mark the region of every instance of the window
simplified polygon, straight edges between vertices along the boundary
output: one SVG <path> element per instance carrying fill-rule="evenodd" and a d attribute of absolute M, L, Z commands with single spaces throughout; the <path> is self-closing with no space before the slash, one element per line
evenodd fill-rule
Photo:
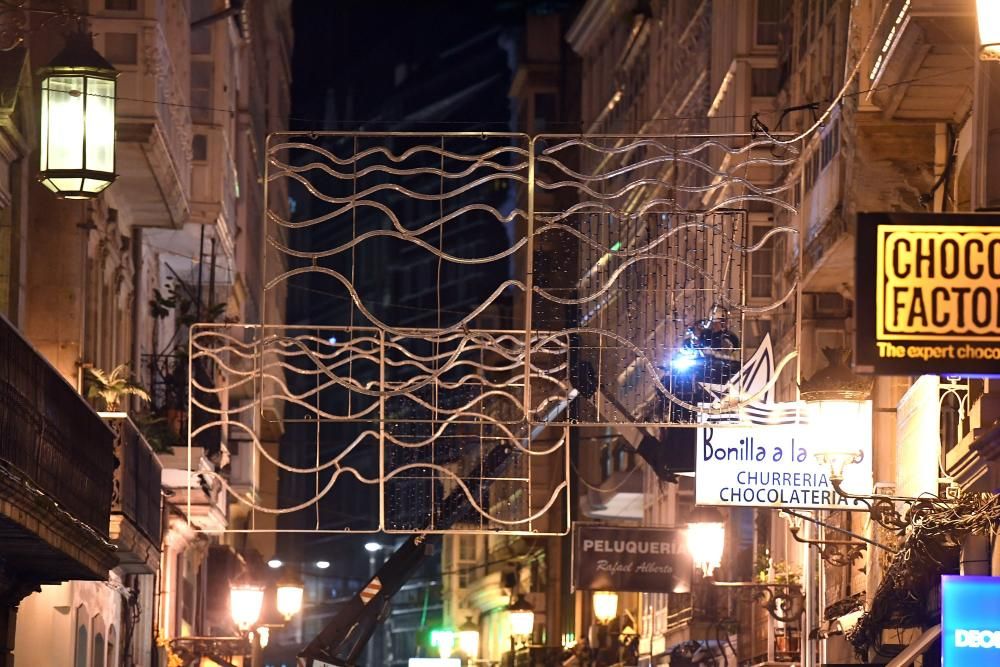
<path fill-rule="evenodd" d="M 212 45 L 212 32 L 209 26 L 205 26 L 191 31 L 190 40 L 190 53 L 197 55 L 206 55 L 211 53 Z"/>
<path fill-rule="evenodd" d="M 207 135 L 195 133 L 192 137 L 192 157 L 194 161 L 207 161 L 207 154 L 208 148 Z"/>
<path fill-rule="evenodd" d="M 80 605 L 77 609 L 76 616 L 76 622 L 77 626 L 75 652 L 74 659 L 74 667 L 88 667 L 88 654 L 89 648 L 87 624 L 89 621 L 84 606 Z"/>
<path fill-rule="evenodd" d="M 476 536 L 468 535 L 459 536 L 459 560 L 464 561 L 475 561 L 477 549 L 476 540 Z"/>
<path fill-rule="evenodd" d="M 771 298 L 773 294 L 774 266 L 774 250 L 773 237 L 763 245 L 751 253 L 750 298 Z M 755 246 L 762 241 L 770 229 L 770 225 L 752 225 L 751 230 L 751 246 Z"/>
<path fill-rule="evenodd" d="M 191 66 L 191 114 L 192 122 L 201 123 L 210 123 L 212 119 L 212 113 L 213 63 L 209 61 L 192 61 Z"/>
<path fill-rule="evenodd" d="M 92 667 L 105 667 L 105 648 L 106 650 L 104 635 L 97 631 L 94 636 L 93 645 L 93 650 Z"/>
<path fill-rule="evenodd" d="M 105 55 L 108 60 L 115 64 L 133 65 L 137 63 L 137 35 L 133 33 L 124 33 L 110 32 L 105 35 Z"/>
<path fill-rule="evenodd" d="M 117 633 L 115 628 L 112 624 L 108 631 L 107 643 L 106 660 L 108 667 L 114 667 L 117 663 L 117 657 L 116 653 L 117 647 Z"/>
<path fill-rule="evenodd" d="M 133 11 L 138 9 L 138 0 L 105 0 L 105 9 L 116 11 Z"/>
<path fill-rule="evenodd" d="M 787 11 L 787 0 L 757 0 L 756 15 L 755 36 L 757 45 L 777 45 L 782 21 Z"/>

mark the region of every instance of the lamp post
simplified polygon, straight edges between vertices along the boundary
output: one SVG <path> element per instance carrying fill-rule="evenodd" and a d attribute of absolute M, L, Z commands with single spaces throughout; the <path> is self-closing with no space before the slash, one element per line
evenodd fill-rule
<path fill-rule="evenodd" d="M 47 65 L 38 71 L 41 81 L 41 98 L 39 182 L 59 197 L 70 199 L 87 199 L 95 197 L 115 180 L 115 115 L 117 70 L 94 49 L 90 35 L 81 31 L 66 37 L 66 47 Z"/>

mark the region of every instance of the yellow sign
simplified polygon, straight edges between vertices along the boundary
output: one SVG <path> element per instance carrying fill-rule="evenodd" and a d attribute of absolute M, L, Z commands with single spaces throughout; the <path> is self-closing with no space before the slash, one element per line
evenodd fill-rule
<path fill-rule="evenodd" d="M 960 345 L 962 341 L 1000 341 L 1000 228 L 993 226 L 973 226 L 899 225 L 887 224 L 878 226 L 876 256 L 876 338 L 879 358 L 952 359 L 983 359 L 982 350 Z M 891 341 L 946 341 L 951 345 L 903 346 Z M 1000 348 L 989 348 L 997 351 L 996 358 L 1000 358 Z"/>

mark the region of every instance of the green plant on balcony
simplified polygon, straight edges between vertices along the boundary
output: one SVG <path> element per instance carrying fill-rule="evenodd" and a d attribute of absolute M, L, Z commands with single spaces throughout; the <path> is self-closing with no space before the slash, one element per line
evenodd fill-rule
<path fill-rule="evenodd" d="M 90 400 L 99 398 L 104 401 L 106 410 L 114 412 L 119 410 L 122 399 L 127 396 L 135 396 L 143 401 L 149 401 L 150 397 L 146 389 L 131 381 L 127 364 L 119 364 L 109 373 L 97 368 L 87 368 L 88 383 L 87 396 Z"/>
<path fill-rule="evenodd" d="M 184 442 L 179 430 L 172 427 L 167 418 L 157 416 L 151 413 L 145 412 L 136 416 L 135 421 L 137 426 L 152 449 L 158 453 L 173 453 L 174 446 L 181 446 Z"/>

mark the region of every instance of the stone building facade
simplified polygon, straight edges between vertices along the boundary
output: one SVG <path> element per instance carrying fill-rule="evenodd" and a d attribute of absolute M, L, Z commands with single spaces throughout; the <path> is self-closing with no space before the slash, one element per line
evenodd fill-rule
<path fill-rule="evenodd" d="M 193 650 L 185 635 L 233 635 L 226 590 L 230 578 L 274 555 L 273 539 L 219 537 L 218 531 L 245 521 L 213 475 L 189 480 L 186 411 L 187 376 L 186 341 L 189 324 L 201 321 L 278 321 L 284 303 L 260 304 L 263 239 L 262 151 L 267 133 L 287 126 L 292 37 L 289 2 L 226 2 L 211 0 L 90 0 L 70 5 L 85 16 L 96 47 L 119 71 L 116 119 L 118 181 L 95 200 L 59 200 L 33 181 L 37 167 L 38 108 L 34 72 L 60 49 L 63 41 L 43 12 L 27 12 L 24 44 L 0 55 L 5 84 L 0 177 L 0 305 L 12 340 L 21 334 L 49 378 L 32 378 L 86 395 L 93 369 L 109 372 L 123 363 L 128 376 L 151 394 L 150 402 L 128 397 L 116 412 L 96 414 L 85 404 L 77 434 L 96 433 L 94 443 L 85 443 L 107 467 L 106 477 L 90 479 L 112 502 L 101 526 L 88 521 L 106 555 L 78 553 L 79 565 L 60 576 L 39 577 L 15 570 L 6 546 L 0 548 L 10 578 L 38 591 L 10 601 L 18 611 L 12 653 L 3 665 L 164 665 L 168 654 Z M 236 492 L 250 488 L 253 475 L 269 476 L 253 463 L 253 446 L 240 447 L 226 432 L 215 432 L 195 441 L 191 454 L 204 470 L 226 476 Z M 196 366 L 194 371 L 211 387 L 213 370 Z M 106 410 L 99 399 L 92 400 L 94 409 Z"/>

